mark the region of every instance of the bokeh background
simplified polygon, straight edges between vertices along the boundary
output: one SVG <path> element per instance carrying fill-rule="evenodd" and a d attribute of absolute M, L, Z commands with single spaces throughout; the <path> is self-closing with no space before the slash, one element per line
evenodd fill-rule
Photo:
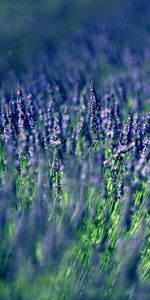
<path fill-rule="evenodd" d="M 54 55 L 64 47 L 68 47 L 68 40 L 78 31 L 88 28 L 97 22 L 102 26 L 105 26 L 111 29 L 111 36 L 120 50 L 121 51 L 120 45 L 132 41 L 134 49 L 141 48 L 145 38 L 142 30 L 143 26 L 150 32 L 150 21 L 149 19 L 150 5 L 148 0 L 110 0 L 106 1 L 100 0 L 72 0 L 74 1 L 66 0 L 38 0 L 36 1 L 32 0 L 24 1 L 25 0 L 16 1 L 10 0 L 0 1 L 0 75 L 1 81 L 8 76 L 8 71 L 13 70 L 19 74 L 26 71 L 27 57 L 35 57 L 39 52 L 44 50 L 46 52 L 50 55 Z"/>

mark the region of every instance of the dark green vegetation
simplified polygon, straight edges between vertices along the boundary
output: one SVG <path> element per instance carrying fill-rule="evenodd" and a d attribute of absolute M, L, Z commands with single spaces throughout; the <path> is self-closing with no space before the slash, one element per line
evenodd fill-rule
<path fill-rule="evenodd" d="M 29 19 L 27 32 L 15 27 L 9 28 L 3 23 L 3 44 L 1 56 L 0 121 L 0 299 L 25 300 L 31 299 L 46 300 L 125 300 L 129 299 L 150 300 L 150 294 L 150 111 L 150 80 L 149 7 L 148 2 L 135 0 L 120 4 L 114 0 L 112 9 L 102 1 L 93 6 L 91 1 L 73 2 L 72 7 L 69 1 L 62 1 L 62 5 L 45 0 L 42 4 L 39 0 L 31 11 L 31 5 L 25 3 L 21 10 L 17 10 L 7 1 L 1 13 L 3 17 L 9 15 L 7 9 L 14 9 L 14 24 L 20 23 L 24 27 L 25 20 Z M 13 54 L 10 59 L 10 67 L 3 49 L 8 49 L 10 44 Z M 35 33 L 38 17 L 40 25 L 38 29 L 43 33 L 39 36 Z M 87 11 L 84 18 L 81 17 L 85 8 Z M 48 29 L 52 22 L 53 30 Z M 19 18 L 21 11 L 24 18 Z M 60 35 L 63 31 L 65 39 Z M 16 50 L 20 44 L 20 52 Z M 46 18 L 41 21 L 42 15 Z"/>

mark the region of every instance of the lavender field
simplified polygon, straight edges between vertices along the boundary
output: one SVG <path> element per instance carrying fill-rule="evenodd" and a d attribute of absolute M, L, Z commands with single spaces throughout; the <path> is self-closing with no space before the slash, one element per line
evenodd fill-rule
<path fill-rule="evenodd" d="M 36 4 L 31 0 L 26 3 L 21 0 L 17 6 L 10 1 L 0 4 L 0 39 L 1 43 L 0 56 L 0 300 L 150 300 L 150 294 L 150 4 L 148 0 L 131 0 L 124 1 L 112 0 L 111 4 L 105 1 L 68 1 L 37 0 Z"/>

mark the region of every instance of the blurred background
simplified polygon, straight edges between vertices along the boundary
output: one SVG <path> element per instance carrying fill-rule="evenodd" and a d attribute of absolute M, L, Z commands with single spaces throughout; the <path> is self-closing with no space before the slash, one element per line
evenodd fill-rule
<path fill-rule="evenodd" d="M 48 53 L 48 55 L 57 55 L 57 52 L 60 52 L 63 47 L 67 47 L 69 39 L 73 36 L 75 32 L 87 29 L 92 25 L 97 22 L 102 26 L 105 26 L 111 29 L 111 37 L 116 43 L 116 47 L 123 43 L 128 43 L 129 39 L 137 47 L 141 47 L 144 37 L 142 29 L 144 24 L 147 31 L 150 31 L 150 13 L 150 0 L 110 0 L 106 1 L 102 0 L 72 0 L 74 1 L 66 0 L 30 0 L 26 1 L 22 0 L 17 1 L 9 0 L 2 1 L 0 3 L 0 73 L 1 81 L 8 76 L 8 71 L 12 70 L 18 73 L 26 71 L 26 61 L 27 57 L 38 55 L 39 51 L 44 51 Z"/>

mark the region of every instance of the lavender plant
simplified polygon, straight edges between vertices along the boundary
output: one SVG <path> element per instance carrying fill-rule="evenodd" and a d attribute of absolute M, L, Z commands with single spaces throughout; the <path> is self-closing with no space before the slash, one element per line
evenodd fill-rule
<path fill-rule="evenodd" d="M 134 50 L 130 39 L 122 45 L 113 43 L 114 29 L 105 24 L 102 28 L 98 23 L 74 35 L 70 42 L 70 48 L 50 59 L 46 54 L 42 53 L 40 62 L 36 65 L 32 64 L 25 75 L 13 79 L 14 92 L 9 93 L 3 85 L 0 89 L 1 100 L 0 105 L 0 299 L 29 299 L 104 300 L 137 299 L 148 300 L 150 296 L 150 181 L 150 136 L 149 85 L 147 59 L 149 49 L 146 42 L 141 50 Z M 117 61 L 117 51 L 121 46 L 122 50 Z M 142 31 L 147 38 L 147 31 L 143 25 Z M 76 48 L 76 39 L 81 47 Z"/>

